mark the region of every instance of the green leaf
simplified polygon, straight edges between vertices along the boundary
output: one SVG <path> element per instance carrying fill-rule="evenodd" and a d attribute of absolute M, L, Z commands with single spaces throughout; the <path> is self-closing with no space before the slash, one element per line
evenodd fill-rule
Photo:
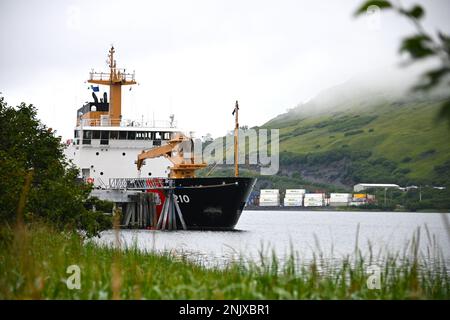
<path fill-rule="evenodd" d="M 438 36 L 441 41 L 446 43 L 449 42 L 450 42 L 450 36 L 449 36 L 445 34 L 440 31 L 438 31 Z"/>
<path fill-rule="evenodd" d="M 439 31 L 438 32 L 438 36 L 442 44 L 442 47 L 447 54 L 448 55 L 450 56 L 450 36 L 447 35 Z"/>
<path fill-rule="evenodd" d="M 369 0 L 359 7 L 354 14 L 356 16 L 358 16 L 368 11 L 366 10 L 371 6 L 376 6 L 381 9 L 385 9 L 392 8 L 392 4 L 388 1 L 382 0 Z"/>
<path fill-rule="evenodd" d="M 438 85 L 443 77 L 450 74 L 450 68 L 446 67 L 441 67 L 441 68 L 430 70 L 423 74 L 423 79 L 424 83 L 418 85 L 413 88 L 413 90 L 428 90 Z"/>
<path fill-rule="evenodd" d="M 400 10 L 400 14 L 401 13 L 409 17 L 417 19 L 421 19 L 424 15 L 425 12 L 421 6 L 417 5 L 416 5 L 410 10 Z"/>
<path fill-rule="evenodd" d="M 408 37 L 402 40 L 402 43 L 400 48 L 400 52 L 408 52 L 413 59 L 421 59 L 435 54 L 434 50 L 429 46 L 432 44 L 432 40 L 428 36 L 424 35 L 413 35 L 415 36 Z"/>

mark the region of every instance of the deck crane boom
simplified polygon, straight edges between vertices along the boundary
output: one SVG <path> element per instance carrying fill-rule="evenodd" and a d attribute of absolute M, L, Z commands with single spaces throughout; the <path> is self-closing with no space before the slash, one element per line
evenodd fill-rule
<path fill-rule="evenodd" d="M 170 169 L 169 178 L 191 178 L 195 177 L 195 171 L 207 166 L 207 164 L 203 162 L 199 163 L 195 163 L 194 159 L 193 144 L 193 140 L 181 133 L 177 133 L 173 138 L 169 140 L 167 144 L 149 149 L 150 150 L 143 150 L 138 156 L 136 163 L 138 170 L 141 170 L 145 160 L 158 157 L 163 156 L 171 161 L 173 165 Z M 184 157 L 185 150 L 190 150 L 190 157 Z"/>

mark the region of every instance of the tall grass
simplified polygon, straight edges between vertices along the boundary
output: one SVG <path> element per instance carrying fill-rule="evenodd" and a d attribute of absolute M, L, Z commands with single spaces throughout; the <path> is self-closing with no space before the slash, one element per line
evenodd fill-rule
<path fill-rule="evenodd" d="M 374 257 L 371 252 L 367 257 L 355 246 L 356 254 L 331 262 L 319 253 L 312 261 L 300 265 L 293 252 L 283 264 L 272 254 L 261 253 L 260 262 L 234 262 L 223 268 L 204 268 L 190 261 L 183 254 L 175 259 L 170 253 L 158 254 L 140 251 L 136 246 L 121 249 L 117 246 L 101 247 L 90 241 L 86 242 L 78 234 L 58 232 L 45 224 L 34 223 L 23 227 L 23 233 L 17 234 L 15 229 L 6 226 L 0 227 L 0 299 L 194 299 L 450 299 L 450 280 L 442 258 L 433 247 L 423 257 L 418 250 L 419 232 L 414 236 L 405 252 Z M 68 290 L 66 283 L 67 276 L 66 268 L 74 263 L 81 268 L 81 289 Z M 367 287 L 367 266 L 376 262 L 381 268 L 381 289 L 371 289 Z"/>

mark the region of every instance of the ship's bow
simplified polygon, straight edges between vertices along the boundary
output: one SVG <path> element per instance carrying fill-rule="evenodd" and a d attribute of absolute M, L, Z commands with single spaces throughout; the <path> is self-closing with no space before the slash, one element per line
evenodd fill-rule
<path fill-rule="evenodd" d="M 175 193 L 184 219 L 188 229 L 215 230 L 232 230 L 237 223 L 245 206 L 247 200 L 256 181 L 256 178 L 237 177 L 228 177 L 218 178 L 193 178 L 175 179 Z"/>

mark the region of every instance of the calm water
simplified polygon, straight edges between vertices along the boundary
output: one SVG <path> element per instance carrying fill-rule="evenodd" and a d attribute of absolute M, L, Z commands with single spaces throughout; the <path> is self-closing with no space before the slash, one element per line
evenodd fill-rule
<path fill-rule="evenodd" d="M 168 251 L 184 254 L 196 261 L 206 265 L 219 265 L 242 256 L 247 259 L 258 260 L 261 250 L 272 253 L 272 248 L 280 260 L 284 260 L 287 254 L 293 249 L 301 260 L 306 261 L 315 253 L 322 252 L 325 258 L 339 258 L 345 255 L 350 255 L 354 252 L 356 239 L 358 238 L 358 246 L 364 255 L 369 253 L 368 245 L 370 241 L 375 256 L 380 252 L 404 252 L 405 248 L 416 230 L 420 228 L 420 250 L 425 255 L 435 236 L 435 242 L 440 248 L 447 266 L 450 266 L 450 240 L 444 223 L 443 214 L 435 213 L 364 212 L 302 211 L 244 211 L 235 231 L 229 232 L 197 231 L 160 231 L 138 230 L 121 230 L 120 234 L 123 244 L 130 246 L 135 244 L 143 250 Z M 114 240 L 113 231 L 105 231 L 98 241 L 103 244 L 112 244 Z M 450 214 L 445 215 L 450 219 Z"/>

